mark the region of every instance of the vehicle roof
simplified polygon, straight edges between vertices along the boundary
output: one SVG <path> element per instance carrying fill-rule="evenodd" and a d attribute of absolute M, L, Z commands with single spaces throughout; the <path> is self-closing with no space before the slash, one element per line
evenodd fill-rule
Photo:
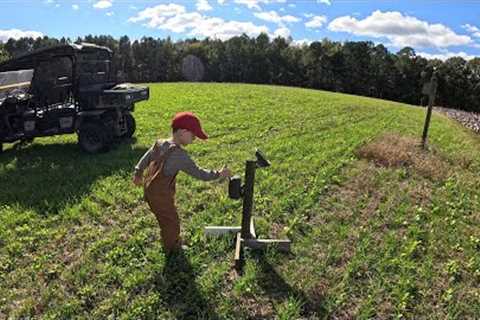
<path fill-rule="evenodd" d="M 33 69 L 39 61 L 43 61 L 48 60 L 56 56 L 76 56 L 77 54 L 103 51 L 107 53 L 111 58 L 112 52 L 109 48 L 87 43 L 82 43 L 80 44 L 69 44 L 56 46 L 38 50 L 30 53 L 25 54 L 0 64 L 0 72 L 20 70 L 21 69 Z"/>

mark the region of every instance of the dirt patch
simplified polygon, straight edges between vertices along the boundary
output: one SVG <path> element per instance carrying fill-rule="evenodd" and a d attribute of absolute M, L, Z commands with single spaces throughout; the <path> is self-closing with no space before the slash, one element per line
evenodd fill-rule
<path fill-rule="evenodd" d="M 423 177 L 435 180 L 442 180 L 446 178 L 449 172 L 448 165 L 435 149 L 423 150 L 419 140 L 411 137 L 405 137 L 390 133 L 379 137 L 371 142 L 359 148 L 356 152 L 357 157 L 369 160 L 379 166 L 390 167 L 404 167 L 409 170 L 414 171 Z"/>

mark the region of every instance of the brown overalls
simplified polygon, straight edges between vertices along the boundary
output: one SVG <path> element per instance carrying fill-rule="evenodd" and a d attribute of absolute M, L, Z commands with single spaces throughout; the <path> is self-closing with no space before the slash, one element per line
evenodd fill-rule
<path fill-rule="evenodd" d="M 178 146 L 172 144 L 167 151 L 161 154 L 159 143 L 156 143 L 153 150 L 153 159 L 148 166 L 144 184 L 144 195 L 159 224 L 161 231 L 161 236 L 164 248 L 168 252 L 178 249 L 181 245 L 179 220 L 175 204 L 176 180 L 176 175 L 172 176 L 166 176 L 163 172 L 165 162 L 168 157 Z"/>

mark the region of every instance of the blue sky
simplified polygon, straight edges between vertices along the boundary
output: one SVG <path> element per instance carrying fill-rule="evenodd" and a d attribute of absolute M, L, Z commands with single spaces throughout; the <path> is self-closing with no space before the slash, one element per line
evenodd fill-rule
<path fill-rule="evenodd" d="M 411 46 L 421 55 L 443 59 L 456 54 L 467 59 L 480 55 L 480 1 L 410 0 L 386 0 L 380 1 L 358 0 L 169 0 L 82 0 L 22 0 L 16 1 L 0 0 L 0 41 L 5 41 L 10 37 L 32 36 L 69 37 L 74 40 L 79 36 L 109 34 L 117 38 L 126 35 L 132 39 L 139 39 L 143 36 L 162 38 L 182 39 L 194 37 L 201 39 L 207 37 L 225 39 L 244 33 L 254 37 L 263 31 L 272 36 L 291 37 L 294 43 L 307 43 L 325 38 L 340 41 L 370 40 L 376 43 L 382 43 L 394 53 L 405 46 Z"/>

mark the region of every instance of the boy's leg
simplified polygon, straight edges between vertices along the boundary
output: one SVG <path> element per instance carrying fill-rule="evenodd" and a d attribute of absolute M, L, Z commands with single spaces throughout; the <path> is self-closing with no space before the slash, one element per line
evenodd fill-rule
<path fill-rule="evenodd" d="M 166 251 L 169 252 L 173 251 L 179 248 L 181 244 L 180 235 L 180 225 L 178 216 L 176 208 L 173 201 L 163 201 L 157 198 L 158 199 L 147 199 L 148 204 L 155 215 L 160 227 L 161 231 L 161 236 L 163 245 Z"/>
<path fill-rule="evenodd" d="M 166 252 L 170 252 L 179 249 L 181 244 L 180 235 L 180 226 L 178 216 L 176 210 L 175 211 L 171 211 L 167 213 L 163 211 L 160 215 L 156 214 L 157 220 L 160 226 L 161 232 L 162 241 Z"/>

